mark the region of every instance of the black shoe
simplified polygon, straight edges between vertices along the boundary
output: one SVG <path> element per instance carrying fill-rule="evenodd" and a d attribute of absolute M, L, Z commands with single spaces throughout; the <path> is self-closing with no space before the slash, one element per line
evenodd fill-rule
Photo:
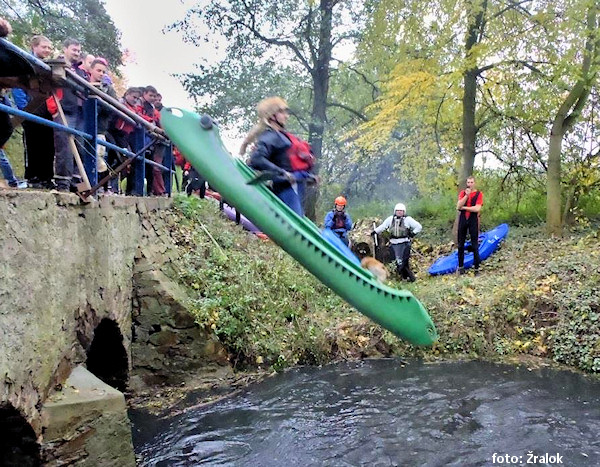
<path fill-rule="evenodd" d="M 480 272 L 478 268 L 474 269 L 474 276 L 479 276 Z"/>
<path fill-rule="evenodd" d="M 60 192 L 70 192 L 70 184 L 68 181 L 64 181 L 60 180 L 56 182 L 56 190 Z"/>
<path fill-rule="evenodd" d="M 466 272 L 464 268 L 465 267 L 459 267 L 458 270 L 458 274 L 460 275 L 464 275 Z"/>

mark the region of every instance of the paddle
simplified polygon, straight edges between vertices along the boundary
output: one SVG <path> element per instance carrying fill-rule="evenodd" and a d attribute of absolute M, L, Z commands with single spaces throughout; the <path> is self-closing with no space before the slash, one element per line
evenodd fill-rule
<path fill-rule="evenodd" d="M 259 173 L 256 177 L 247 182 L 248 185 L 253 185 L 271 180 L 275 179 L 276 178 L 281 177 L 281 174 L 277 172 L 273 171 L 264 171 Z"/>
<path fill-rule="evenodd" d="M 376 258 L 377 251 L 378 247 L 378 234 L 375 232 L 376 224 L 377 223 L 373 222 L 373 231 L 374 235 L 373 236 L 374 246 L 373 253 L 373 257 Z"/>

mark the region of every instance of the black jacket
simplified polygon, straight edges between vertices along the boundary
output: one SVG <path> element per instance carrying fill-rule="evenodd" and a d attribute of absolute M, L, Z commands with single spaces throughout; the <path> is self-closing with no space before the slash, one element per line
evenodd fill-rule
<path fill-rule="evenodd" d="M 273 188 L 275 192 L 291 186 L 285 177 L 285 172 L 292 172 L 291 164 L 288 156 L 287 151 L 291 144 L 290 140 L 281 132 L 276 131 L 268 127 L 257 139 L 256 146 L 250 157 L 250 166 L 256 170 L 271 171 L 281 174 L 282 177 L 273 180 Z"/>
<path fill-rule="evenodd" d="M 61 105 L 65 114 L 70 115 L 76 115 L 82 112 L 83 97 L 79 93 L 69 86 L 62 87 L 63 96 L 61 100 Z M 70 69 L 82 78 L 88 80 L 88 74 L 78 66 L 82 63 L 78 62 L 71 65 Z M 58 57 L 61 58 L 65 57 Z"/>

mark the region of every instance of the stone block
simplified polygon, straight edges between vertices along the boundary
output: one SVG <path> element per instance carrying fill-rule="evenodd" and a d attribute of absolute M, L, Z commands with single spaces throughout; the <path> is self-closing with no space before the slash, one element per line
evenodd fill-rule
<path fill-rule="evenodd" d="M 158 346 L 173 346 L 179 343 L 178 336 L 176 332 L 166 329 L 168 330 L 164 330 L 151 334 L 149 340 L 151 344 Z"/>
<path fill-rule="evenodd" d="M 169 314 L 166 319 L 166 323 L 170 326 L 177 329 L 181 329 L 192 328 L 197 326 L 194 318 L 187 310 L 179 308 L 172 308 L 169 310 Z"/>
<path fill-rule="evenodd" d="M 82 366 L 77 366 L 73 371 L 63 386 L 63 390 L 54 394 L 47 399 L 42 409 L 42 415 L 44 422 L 44 430 L 42 451 L 47 453 L 46 458 L 55 458 L 46 465 L 62 465 L 67 462 L 71 465 L 84 466 L 112 465 L 117 466 L 135 466 L 135 459 L 132 442 L 130 425 L 127 416 L 127 408 L 123 394 L 102 382 Z"/>

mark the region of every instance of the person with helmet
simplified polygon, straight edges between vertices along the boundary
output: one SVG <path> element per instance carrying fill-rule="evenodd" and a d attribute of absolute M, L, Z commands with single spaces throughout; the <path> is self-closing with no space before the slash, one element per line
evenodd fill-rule
<path fill-rule="evenodd" d="M 379 234 L 385 230 L 389 230 L 390 234 L 390 249 L 395 260 L 397 272 L 403 278 L 413 283 L 416 279 L 414 273 L 410 270 L 409 263 L 411 248 L 411 239 L 422 230 L 422 225 L 411 217 L 406 215 L 406 206 L 402 203 L 397 203 L 394 209 L 394 214 L 386 219 L 370 233 L 373 235 Z"/>
<path fill-rule="evenodd" d="M 285 131 L 285 127 L 289 118 L 289 108 L 285 100 L 280 97 L 270 97 L 260 101 L 257 105 L 258 122 L 251 130 L 243 142 L 239 153 L 243 155 L 250 144 L 254 143 L 254 148 L 251 154 L 249 166 L 257 170 L 266 171 L 274 174 L 272 190 L 284 203 L 300 216 L 304 216 L 296 179 L 292 173 L 293 170 L 287 150 L 293 145 Z"/>
<path fill-rule="evenodd" d="M 347 203 L 346 199 L 342 196 L 338 196 L 334 202 L 334 209 L 327 213 L 324 220 L 324 227 L 330 229 L 337 234 L 344 243 L 349 247 L 349 241 L 348 234 L 352 227 L 352 221 L 349 215 L 344 211 Z"/>

